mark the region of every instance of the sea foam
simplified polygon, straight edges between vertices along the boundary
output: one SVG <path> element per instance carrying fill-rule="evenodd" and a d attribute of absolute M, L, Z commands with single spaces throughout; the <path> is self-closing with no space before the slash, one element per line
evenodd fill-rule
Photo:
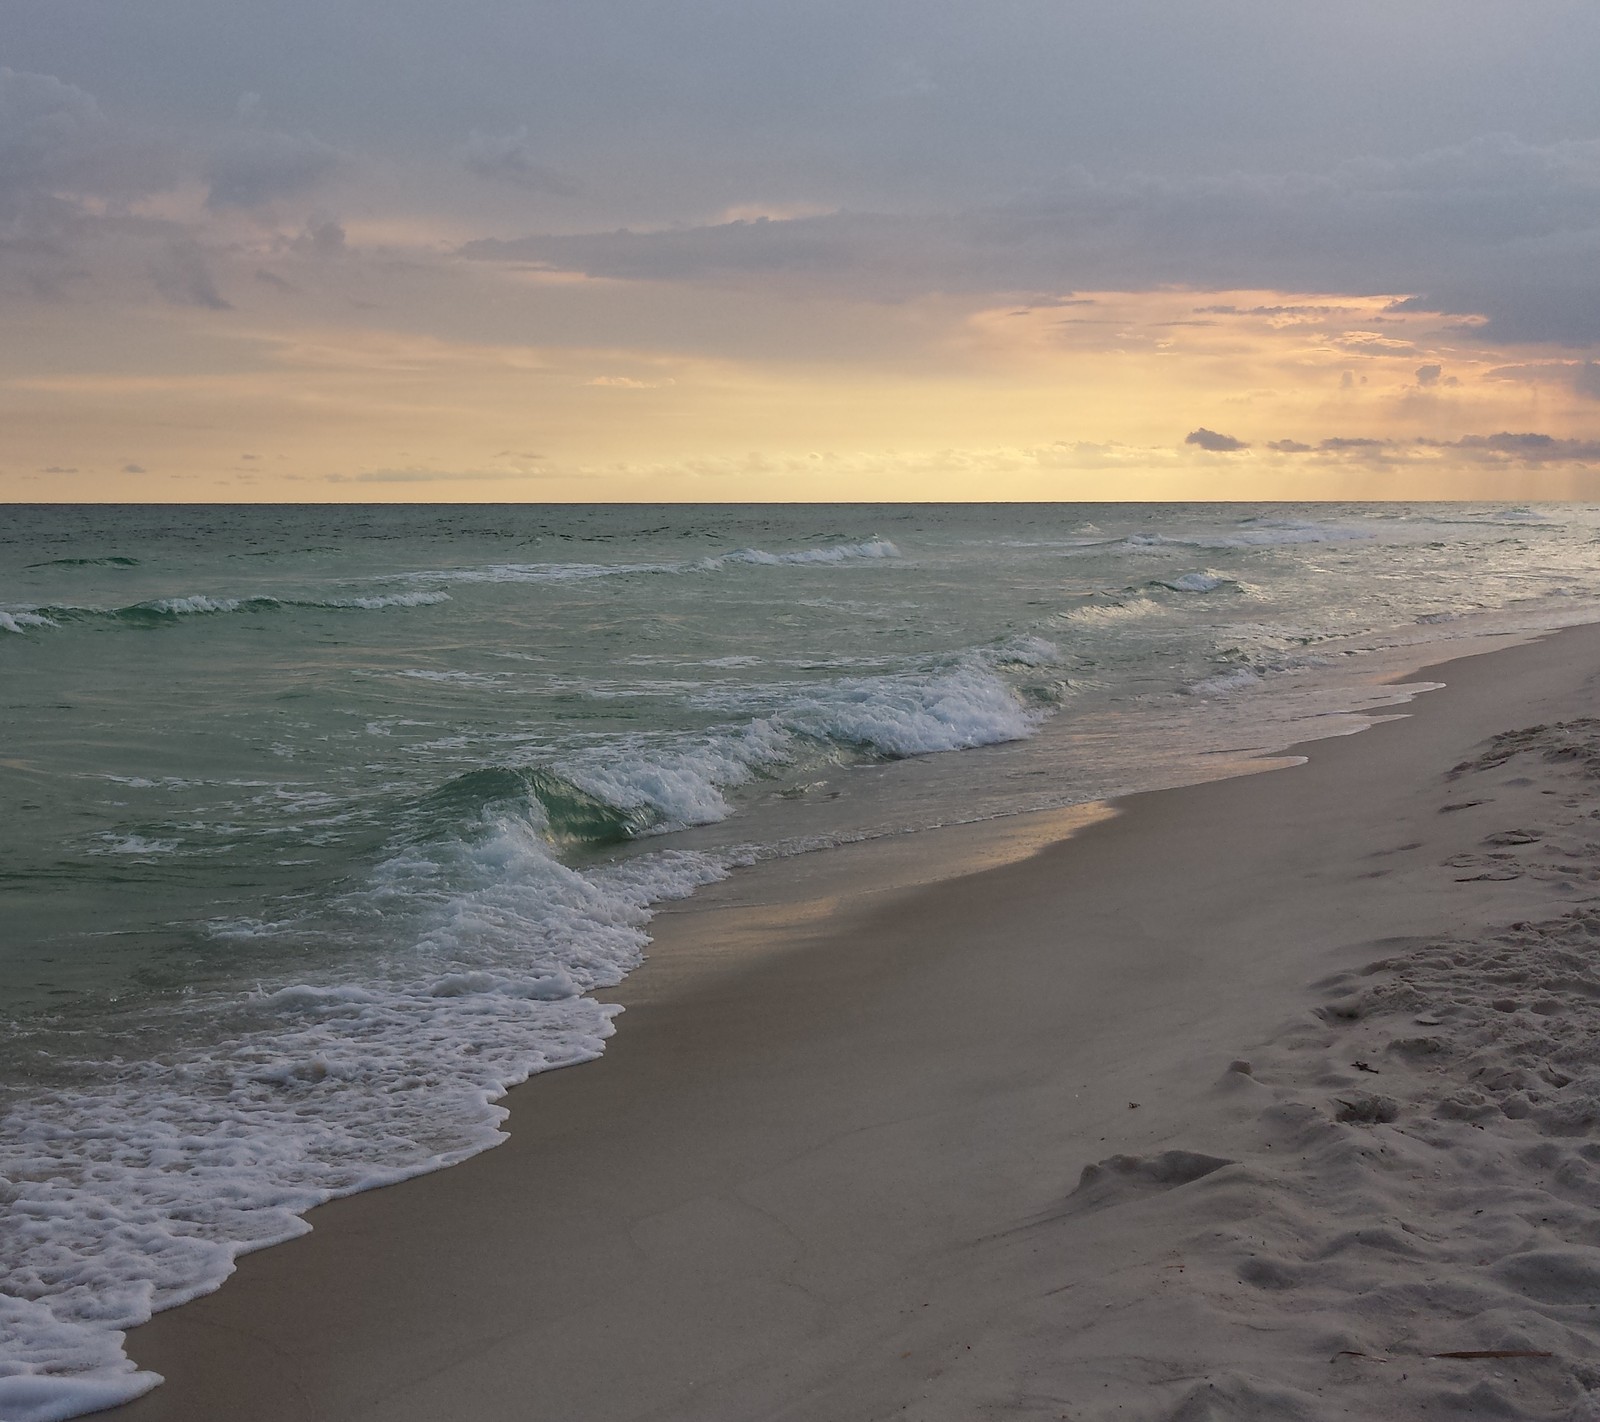
<path fill-rule="evenodd" d="M 386 964 L 349 981 L 334 974 L 237 999 L 191 996 L 181 1006 L 199 1025 L 224 1024 L 207 1043 L 119 1069 L 97 1085 L 37 1095 L 0 1123 L 0 1176 L 6 1184 L 5 1296 L 0 1296 L 0 1417 L 36 1422 L 126 1400 L 157 1382 L 122 1356 L 120 1334 L 157 1310 L 216 1289 L 238 1255 L 305 1231 L 304 1212 L 324 1200 L 445 1166 L 500 1142 L 504 1091 L 534 1073 L 593 1059 L 611 1032 L 616 1010 L 585 995 L 619 981 L 641 958 L 651 906 L 724 876 L 729 861 L 673 850 L 582 873 L 558 862 L 530 819 L 496 814 L 458 837 L 393 855 L 342 905 L 346 915 L 382 915 L 411 929 Z"/>

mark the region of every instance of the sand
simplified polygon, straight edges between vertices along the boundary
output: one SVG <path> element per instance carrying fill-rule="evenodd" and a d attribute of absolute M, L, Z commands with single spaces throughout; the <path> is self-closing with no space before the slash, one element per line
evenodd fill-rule
<path fill-rule="evenodd" d="M 1449 684 L 1368 733 L 1308 744 L 1303 765 L 1130 799 L 1118 807 L 934 835 L 755 868 L 662 919 L 651 962 L 617 994 L 630 1008 L 602 1061 L 537 1079 L 512 1093 L 509 1143 L 456 1169 L 319 1208 L 311 1235 L 248 1257 L 219 1293 L 159 1316 L 129 1337 L 130 1354 L 169 1382 L 114 1415 L 129 1422 L 212 1419 L 438 1422 L 442 1419 L 970 1419 L 1001 1415 L 1075 1419 L 1598 1417 L 1600 1338 L 1600 722 L 1592 722 L 1600 629 L 1584 628 L 1426 673 Z"/>

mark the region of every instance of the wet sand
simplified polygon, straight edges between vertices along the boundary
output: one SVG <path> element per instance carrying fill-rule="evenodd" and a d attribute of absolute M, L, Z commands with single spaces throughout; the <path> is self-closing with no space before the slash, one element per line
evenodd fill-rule
<path fill-rule="evenodd" d="M 810 1418 L 1454 1416 L 1569 1416 L 1584 1398 L 1600 1277 L 1600 1238 L 1579 1206 L 1592 1168 L 1581 1064 L 1589 990 L 1583 906 L 1600 901 L 1600 849 L 1586 839 L 1582 731 L 1494 756 L 1497 733 L 1587 715 L 1600 665 L 1600 628 L 1581 628 L 1422 674 L 1448 684 L 1367 733 L 1307 744 L 1305 764 L 1090 808 L 758 866 L 658 919 L 651 962 L 613 995 L 629 1007 L 602 1061 L 536 1079 L 512 1093 L 509 1143 L 454 1169 L 318 1208 L 310 1235 L 245 1258 L 220 1292 L 160 1316 L 128 1337 L 131 1356 L 169 1381 L 114 1417 L 342 1422 Z M 1551 1353 L 1539 1359 L 1435 1359 L 1446 1351 Z"/>

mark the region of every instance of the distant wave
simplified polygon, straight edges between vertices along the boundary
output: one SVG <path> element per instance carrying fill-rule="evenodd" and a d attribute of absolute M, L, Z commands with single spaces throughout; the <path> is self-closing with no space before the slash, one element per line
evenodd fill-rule
<path fill-rule="evenodd" d="M 1375 531 L 1369 528 L 1289 520 L 1245 520 L 1232 528 L 1173 533 L 1157 531 L 1131 533 L 1118 538 L 1087 540 L 1063 550 L 1063 556 L 1097 554 L 1120 548 L 1133 551 L 1148 549 L 1254 549 L 1307 544 L 1367 541 L 1375 537 Z"/>
<path fill-rule="evenodd" d="M 95 566 L 118 567 L 133 567 L 140 566 L 140 559 L 122 556 L 104 556 L 97 557 L 58 558 L 27 565 L 31 569 L 50 567 L 86 567 Z"/>
<path fill-rule="evenodd" d="M 380 595 L 307 598 L 264 596 L 233 598 L 198 594 L 154 599 L 115 608 L 102 608 L 68 605 L 51 605 L 0 609 L 0 630 L 21 634 L 33 629 L 58 627 L 70 623 L 107 620 L 135 626 L 157 626 L 187 617 L 234 613 L 267 613 L 290 608 L 341 610 L 373 610 L 426 606 L 450 600 L 450 594 L 440 589 Z"/>
<path fill-rule="evenodd" d="M 774 552 L 756 548 L 744 548 L 691 560 L 644 563 L 562 563 L 498 564 L 464 568 L 423 570 L 391 575 L 394 580 L 471 583 L 535 583 L 581 581 L 610 577 L 648 575 L 679 575 L 720 571 L 730 566 L 834 565 L 855 561 L 900 558 L 900 550 L 889 540 L 874 538 L 859 543 Z"/>

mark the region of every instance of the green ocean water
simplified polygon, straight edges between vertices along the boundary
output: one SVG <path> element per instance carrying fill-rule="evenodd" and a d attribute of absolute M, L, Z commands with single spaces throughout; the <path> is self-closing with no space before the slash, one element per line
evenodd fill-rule
<path fill-rule="evenodd" d="M 528 1073 L 593 1057 L 613 1027 L 599 993 L 639 961 L 651 909 L 758 857 L 1204 777 L 1214 758 L 1303 739 L 1324 719 L 1394 700 L 1371 683 L 1385 657 L 1442 658 L 1487 631 L 1531 631 L 1600 616 L 1600 510 L 1575 506 L 876 506 L 9 508 L 0 513 L 0 1055 L 0 1188 L 11 1192 L 0 1350 L 17 1376 L 79 1376 L 134 1387 L 112 1331 L 218 1282 L 237 1248 L 289 1234 L 317 1200 L 457 1160 L 496 1141 L 499 1092 Z"/>

